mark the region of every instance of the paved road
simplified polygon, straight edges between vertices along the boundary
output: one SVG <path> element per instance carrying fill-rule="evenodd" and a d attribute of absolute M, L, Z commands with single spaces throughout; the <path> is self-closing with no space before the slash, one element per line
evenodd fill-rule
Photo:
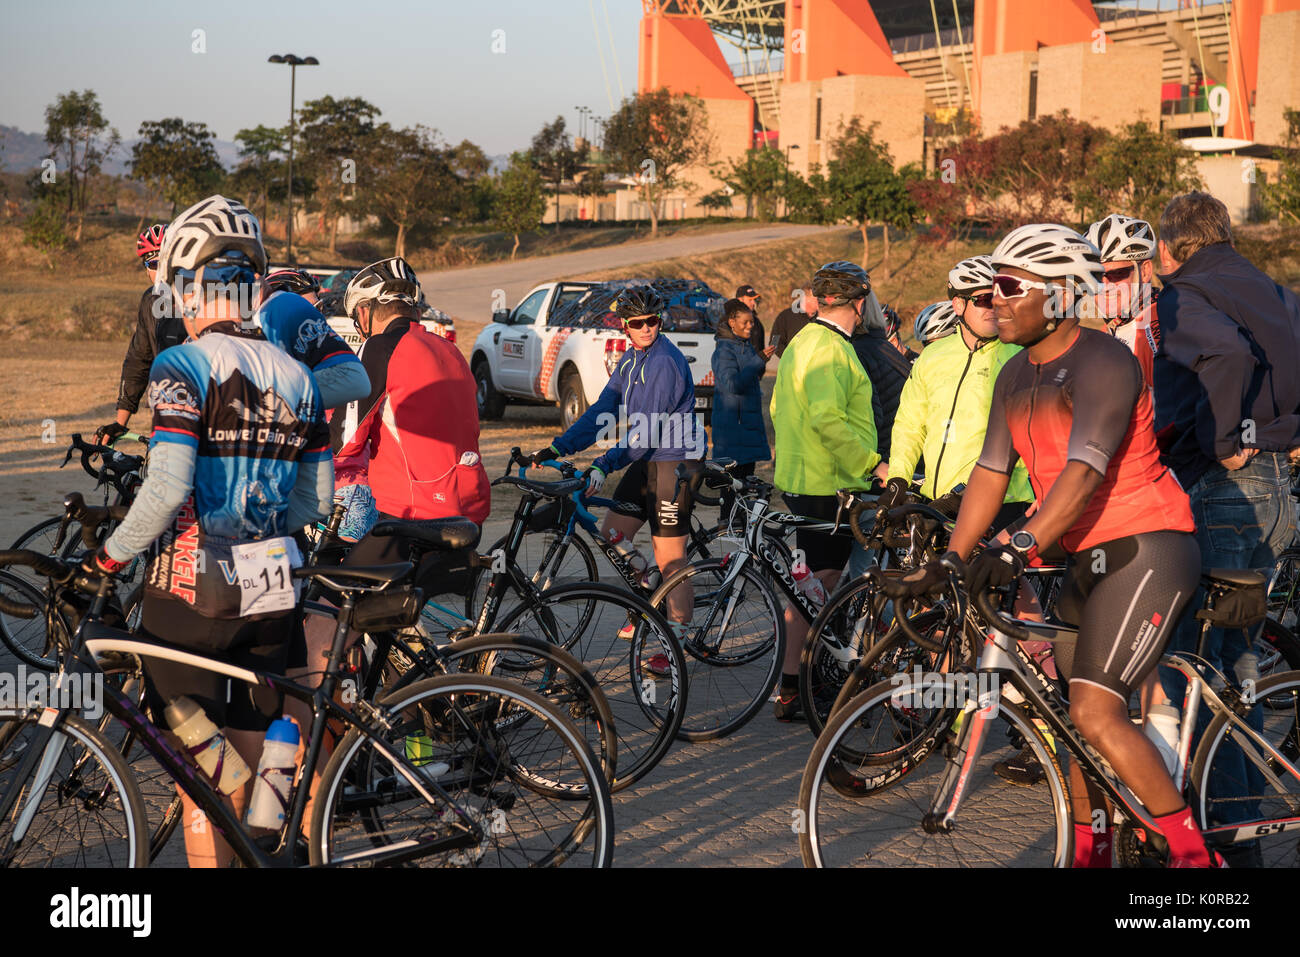
<path fill-rule="evenodd" d="M 508 306 L 513 307 L 528 290 L 540 282 L 558 278 L 579 278 L 586 273 L 671 258 L 745 247 L 768 242 L 825 232 L 829 227 L 784 224 L 773 224 L 763 227 L 624 244 L 525 260 L 443 271 L 429 275 L 425 283 L 427 297 L 433 305 L 468 323 L 486 323 L 490 318 L 495 290 L 502 290 Z"/>

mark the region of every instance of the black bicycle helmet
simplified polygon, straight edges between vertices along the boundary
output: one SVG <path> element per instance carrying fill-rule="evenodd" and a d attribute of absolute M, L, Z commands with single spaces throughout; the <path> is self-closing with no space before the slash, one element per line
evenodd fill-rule
<path fill-rule="evenodd" d="M 887 338 L 892 338 L 898 334 L 901 327 L 901 318 L 893 306 L 887 303 L 881 305 L 881 309 L 885 324 L 884 331 Z"/>
<path fill-rule="evenodd" d="M 868 272 L 858 265 L 847 261 L 836 261 L 823 265 L 815 274 L 812 281 L 812 291 L 819 300 L 829 306 L 842 306 L 867 296 L 871 291 L 871 282 Z"/>
<path fill-rule="evenodd" d="M 667 306 L 654 289 L 647 285 L 638 285 L 625 287 L 615 298 L 610 309 L 618 318 L 624 320 L 644 316 L 661 314 Z"/>

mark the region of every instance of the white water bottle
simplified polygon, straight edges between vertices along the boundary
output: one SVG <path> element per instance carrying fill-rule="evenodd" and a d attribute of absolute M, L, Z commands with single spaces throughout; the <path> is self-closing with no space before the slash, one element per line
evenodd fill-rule
<path fill-rule="evenodd" d="M 222 794 L 230 795 L 246 784 L 251 777 L 248 766 L 198 704 L 186 696 L 180 696 L 167 705 L 164 718 L 204 773 Z"/>
<path fill-rule="evenodd" d="M 290 798 L 296 766 L 295 760 L 299 742 L 298 725 L 287 718 L 274 720 L 267 732 L 251 799 L 245 819 L 249 826 L 263 828 L 277 828 L 283 823 Z"/>
<path fill-rule="evenodd" d="M 634 571 L 639 575 L 645 571 L 648 566 L 648 562 L 645 557 L 623 534 L 620 530 L 614 529 L 609 532 L 608 537 L 609 542 L 623 559 L 629 562 Z"/>
<path fill-rule="evenodd" d="M 827 600 L 827 595 L 823 583 L 810 570 L 805 564 L 797 564 L 792 569 L 792 574 L 795 581 L 797 591 L 806 596 L 817 607 L 823 606 Z"/>
<path fill-rule="evenodd" d="M 1178 747 L 1180 716 L 1179 710 L 1170 703 L 1154 705 L 1150 708 L 1144 720 L 1143 731 L 1159 751 L 1168 771 L 1172 777 L 1176 770 L 1178 759 Z"/>

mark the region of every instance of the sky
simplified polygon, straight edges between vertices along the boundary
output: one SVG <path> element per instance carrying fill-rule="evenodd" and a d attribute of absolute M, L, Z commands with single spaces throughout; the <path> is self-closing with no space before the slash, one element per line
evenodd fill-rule
<path fill-rule="evenodd" d="M 140 4 L 114 0 L 44 0 L 35 4 L 3 0 L 0 16 L 0 122 L 36 134 L 44 131 L 44 110 L 62 91 L 94 89 L 108 119 L 127 140 L 135 138 L 140 122 L 174 116 L 207 123 L 219 139 L 232 140 L 239 129 L 288 123 L 290 68 L 265 62 L 275 52 L 317 57 L 321 65 L 297 68 L 296 103 L 322 96 L 360 96 L 382 109 L 383 119 L 398 127 L 420 123 L 436 128 L 452 144 L 468 138 L 491 155 L 524 148 L 543 124 L 563 114 L 572 132 L 578 132 L 580 105 L 603 117 L 636 88 L 638 0 L 352 0 L 263 0 L 259 3 L 196 2 L 177 0 Z M 601 35 L 597 45 L 592 12 Z"/>

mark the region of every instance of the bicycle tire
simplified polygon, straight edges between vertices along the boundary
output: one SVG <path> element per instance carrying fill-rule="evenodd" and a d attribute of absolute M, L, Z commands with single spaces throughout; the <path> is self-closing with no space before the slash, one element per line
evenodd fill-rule
<path fill-rule="evenodd" d="M 570 722 L 538 696 L 512 682 L 486 676 L 452 675 L 417 682 L 383 700 L 385 748 L 406 754 L 443 792 L 427 803 L 374 744 L 378 731 L 349 730 L 323 771 L 311 822 L 309 847 L 311 864 L 370 863 L 376 851 L 395 850 L 435 837 L 464 833 L 466 820 L 481 830 L 475 844 L 427 856 L 422 863 L 437 866 L 505 865 L 552 866 L 571 864 L 608 867 L 613 857 L 613 814 L 609 788 L 592 754 Z M 586 801 L 557 800 L 521 777 L 517 769 L 533 759 L 520 749 L 538 741 L 541 731 L 552 731 L 558 753 L 531 767 L 531 774 L 555 775 L 586 789 Z M 539 720 L 528 723 L 530 740 L 502 743 L 493 716 L 505 708 L 526 710 Z M 404 797 L 425 810 L 424 821 L 384 821 L 381 827 L 359 827 L 355 819 L 383 808 L 396 808 Z M 409 738 L 422 736 L 428 749 L 411 758 Z"/>
<path fill-rule="evenodd" d="M 971 774 L 962 806 L 962 823 L 949 832 L 927 830 L 922 823 L 935 797 L 936 786 L 954 759 L 951 753 L 901 780 L 897 787 L 876 788 L 861 797 L 845 797 L 840 783 L 833 780 L 844 738 L 869 712 L 896 697 L 921 690 L 910 676 L 899 682 L 885 681 L 870 687 L 833 715 L 809 756 L 801 779 L 797 819 L 801 857 L 806 867 L 844 866 L 1021 866 L 1070 866 L 1073 840 L 1067 779 L 1054 750 L 1046 745 L 1033 723 L 1018 708 L 999 701 L 1000 716 L 1026 740 L 1047 774 L 1046 786 L 1027 789 L 1004 783 L 992 773 L 993 748 L 989 739 Z M 990 831 L 977 825 L 982 812 L 1015 820 L 1012 828 L 1001 821 Z M 944 675 L 943 688 L 949 688 L 954 675 Z"/>
<path fill-rule="evenodd" d="M 1300 848 L 1297 844 L 1297 832 L 1280 823 L 1295 820 L 1295 807 L 1300 801 L 1300 783 L 1272 762 L 1275 778 L 1292 789 L 1281 796 L 1265 789 L 1263 777 L 1248 761 L 1235 741 L 1239 736 L 1229 723 L 1227 714 L 1219 713 L 1208 724 L 1194 756 L 1189 782 L 1198 823 L 1202 830 L 1230 824 L 1253 831 L 1259 846 L 1259 862 L 1266 867 L 1300 867 Z M 1300 764 L 1300 672 L 1291 671 L 1261 680 L 1255 687 L 1250 709 L 1259 713 L 1265 739 L 1293 764 Z M 1275 801 L 1268 813 L 1252 805 L 1262 805 Z M 1276 702 L 1284 697 L 1289 703 L 1286 708 L 1278 707 Z"/>
<path fill-rule="evenodd" d="M 591 547 L 577 530 L 566 543 L 559 544 L 547 563 L 551 570 L 541 564 L 559 533 L 552 529 L 543 531 L 525 533 L 514 562 L 540 590 L 581 582 L 593 583 L 600 580 L 599 567 Z M 476 621 L 486 596 L 486 588 L 493 574 L 489 568 L 478 568 L 466 596 L 465 615 L 471 621 Z M 483 555 L 488 559 L 505 547 L 507 536 L 502 536 Z M 507 597 L 503 597 L 499 618 L 507 616 L 515 609 L 506 605 Z M 540 545 L 540 553 L 534 554 L 530 546 Z"/>
<path fill-rule="evenodd" d="M 669 750 L 680 729 L 689 698 L 685 662 L 680 642 L 663 617 L 643 599 L 624 589 L 601 583 L 562 586 L 544 593 L 520 607 L 500 627 L 501 631 L 531 636 L 564 647 L 594 675 L 612 710 L 617 741 L 617 776 L 611 786 L 614 793 L 626 789 L 649 773 Z M 619 635 L 629 624 L 631 633 L 627 639 Z M 657 665 L 662 665 L 663 675 L 650 670 Z M 662 654 L 662 663 L 653 659 Z"/>
<path fill-rule="evenodd" d="M 54 734 L 64 736 L 63 749 L 39 806 L 20 845 L 13 844 L 14 816 L 0 821 L 0 867 L 24 866 L 28 860 L 35 867 L 146 867 L 149 862 L 149 840 L 148 823 L 138 786 L 122 755 L 90 725 L 77 715 L 63 713 L 61 728 Z M 3 720 L 6 730 L 0 734 L 4 752 L 0 754 L 0 795 L 8 795 L 10 787 L 27 787 L 30 782 L 16 781 L 21 755 L 9 753 L 20 747 L 24 731 L 37 729 L 42 712 L 37 710 Z M 85 840 L 89 832 L 126 843 L 116 851 L 101 849 L 87 858 Z M 107 810 L 114 819 L 89 829 L 79 813 L 93 810 Z M 63 832 L 72 836 L 72 859 L 50 847 Z M 99 769 L 103 782 L 86 771 L 92 765 Z M 71 825 L 59 825 L 62 818 L 72 818 Z"/>
<path fill-rule="evenodd" d="M 1265 618 L 1256 646 L 1260 649 L 1259 671 L 1262 679 L 1289 671 L 1300 670 L 1300 640 L 1293 631 L 1288 629 L 1273 618 Z M 1265 698 L 1265 704 L 1270 707 L 1274 706 L 1271 699 Z M 1286 707 L 1285 700 L 1276 703 L 1278 707 Z"/>
<path fill-rule="evenodd" d="M 55 672 L 59 666 L 59 650 L 49 631 L 45 614 L 39 614 L 32 618 L 19 618 L 0 611 L 0 643 L 23 664 L 47 672 Z M 34 606 L 39 609 L 45 609 L 46 601 L 45 593 L 28 579 L 7 570 L 0 570 L 0 594 L 22 604 Z"/>
<path fill-rule="evenodd" d="M 781 604 L 764 575 L 747 565 L 732 577 L 724 594 L 719 591 L 730 575 L 728 558 L 709 559 L 684 566 L 662 583 L 651 598 L 649 603 L 666 618 L 668 594 L 684 582 L 693 582 L 695 605 L 691 632 L 682 644 L 686 662 L 690 704 L 677 737 L 692 742 L 720 739 L 740 729 L 766 704 L 779 677 L 786 645 L 785 626 Z M 736 607 L 751 587 L 760 607 L 749 620 L 736 625 Z M 722 626 L 717 624 L 720 611 Z"/>

